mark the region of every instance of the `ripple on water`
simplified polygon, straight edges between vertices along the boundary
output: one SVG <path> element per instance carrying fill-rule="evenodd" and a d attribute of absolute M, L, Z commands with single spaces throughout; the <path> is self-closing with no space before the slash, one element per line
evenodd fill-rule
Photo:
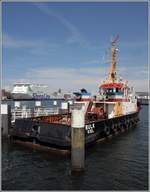
<path fill-rule="evenodd" d="M 2 186 L 3 190 L 147 190 L 148 188 L 148 116 L 144 115 L 148 112 L 147 106 L 144 106 L 140 114 L 140 118 L 141 120 L 137 128 L 133 130 L 111 139 L 103 143 L 99 143 L 86 151 L 86 162 L 85 160 L 86 170 L 82 175 L 78 176 L 70 174 L 70 156 L 65 156 L 55 155 L 50 153 L 33 150 L 22 146 L 14 145 L 6 142 L 2 143 Z"/>

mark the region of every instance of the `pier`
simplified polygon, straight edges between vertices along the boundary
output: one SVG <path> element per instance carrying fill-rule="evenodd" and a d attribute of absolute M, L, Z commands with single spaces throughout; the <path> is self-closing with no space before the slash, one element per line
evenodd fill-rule
<path fill-rule="evenodd" d="M 6 139 L 8 137 L 9 131 L 11 127 L 11 109 L 9 105 L 5 104 L 1 104 L 1 129 L 2 137 L 3 135 Z"/>
<path fill-rule="evenodd" d="M 148 105 L 149 103 L 149 93 L 147 92 L 136 92 L 138 100 L 139 101 L 141 105 Z"/>
<path fill-rule="evenodd" d="M 40 100 L 36 101 L 34 106 L 24 105 L 23 106 L 22 101 L 18 100 L 15 100 L 13 106 L 6 102 L 1 104 L 1 124 L 2 136 L 7 137 L 9 136 L 9 131 L 13 126 L 15 122 L 16 119 L 20 119 L 27 118 L 45 116 L 61 114 L 65 112 L 67 113 L 70 108 L 68 107 L 72 105 L 73 101 L 70 101 L 70 100 L 67 102 L 61 101 L 58 105 L 58 100 L 53 100 L 53 104 L 51 107 L 47 107 L 43 106 Z"/>

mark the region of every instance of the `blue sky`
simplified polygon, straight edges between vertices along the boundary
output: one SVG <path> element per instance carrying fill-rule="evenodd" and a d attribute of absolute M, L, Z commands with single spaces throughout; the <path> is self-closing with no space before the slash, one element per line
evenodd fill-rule
<path fill-rule="evenodd" d="M 83 87 L 93 92 L 98 91 L 98 85 L 105 79 L 109 66 L 107 62 L 109 56 L 107 53 L 110 46 L 110 40 L 115 34 L 119 34 L 119 39 L 117 43 L 118 53 L 118 74 L 122 75 L 125 79 L 129 80 L 130 85 L 134 86 L 137 91 L 147 91 L 148 81 L 148 8 L 148 4 L 143 2 L 137 3 L 88 3 L 51 3 L 19 3 L 3 2 L 2 7 L 3 56 L 3 84 L 5 88 L 10 87 L 14 82 L 22 80 L 37 83 L 43 83 L 48 85 L 51 92 L 61 88 L 65 91 L 73 91 L 78 90 Z"/>

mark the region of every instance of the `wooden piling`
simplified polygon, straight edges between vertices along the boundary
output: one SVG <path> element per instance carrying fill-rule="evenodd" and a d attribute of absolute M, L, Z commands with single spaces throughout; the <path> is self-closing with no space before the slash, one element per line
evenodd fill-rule
<path fill-rule="evenodd" d="M 72 109 L 72 113 L 71 130 L 71 154 L 72 172 L 80 172 L 84 170 L 85 160 L 85 128 L 84 130 L 85 122 L 85 115 L 83 110 L 81 109 L 74 109 L 73 111 Z"/>

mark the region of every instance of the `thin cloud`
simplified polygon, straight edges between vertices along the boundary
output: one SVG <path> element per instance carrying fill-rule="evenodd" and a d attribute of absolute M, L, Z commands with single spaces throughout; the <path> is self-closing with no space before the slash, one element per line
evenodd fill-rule
<path fill-rule="evenodd" d="M 77 27 L 73 24 L 61 14 L 57 12 L 54 12 L 44 4 L 42 3 L 35 3 L 33 4 L 37 6 L 36 7 L 40 9 L 43 13 L 47 15 L 55 18 L 65 26 L 70 33 L 70 36 L 68 37 L 66 42 L 69 44 L 76 43 L 78 43 L 83 46 L 88 46 L 88 42 L 84 39 Z"/>
<path fill-rule="evenodd" d="M 133 49 L 142 47 L 142 48 L 147 46 L 148 48 L 148 41 L 129 41 L 131 42 L 127 41 L 123 41 L 125 42 L 121 41 L 119 44 L 120 47 L 129 48 L 131 49 L 132 47 Z"/>
<path fill-rule="evenodd" d="M 132 79 L 133 77 L 138 79 L 140 78 L 144 79 L 148 79 L 148 64 L 146 68 L 144 64 L 142 67 L 142 65 L 140 66 L 131 66 L 120 68 L 120 70 L 119 70 L 124 76 L 125 77 L 129 79 Z"/>
<path fill-rule="evenodd" d="M 26 75 L 28 79 L 29 78 L 32 77 L 34 79 L 42 78 L 43 79 L 50 79 L 48 80 L 55 79 L 59 79 L 60 81 L 66 79 L 64 80 L 70 81 L 72 79 L 83 79 L 88 77 L 88 79 L 90 74 L 91 78 L 93 77 L 99 77 L 103 75 L 103 72 L 104 68 L 95 67 L 87 68 L 54 68 L 50 68 L 46 67 L 48 68 L 40 68 L 30 69 L 27 73 Z"/>
<path fill-rule="evenodd" d="M 41 40 L 34 40 L 36 41 L 32 40 L 20 40 L 13 37 L 7 34 L 3 34 L 3 47 L 6 48 L 34 48 L 38 46 L 43 46 L 45 45 L 43 41 Z"/>
<path fill-rule="evenodd" d="M 100 64 L 100 59 L 92 59 L 94 60 L 90 60 L 83 62 L 82 61 L 82 65 L 89 65 L 96 64 Z"/>
<path fill-rule="evenodd" d="M 137 93 L 138 91 L 143 92 L 148 91 L 148 87 L 149 83 L 148 84 L 148 79 L 136 79 L 132 78 L 129 82 L 129 85 L 134 87 L 134 89 Z"/>
<path fill-rule="evenodd" d="M 97 89 L 97 84 L 99 84 L 102 80 L 103 77 L 104 79 L 103 71 L 104 70 L 99 68 L 93 67 L 95 68 L 81 68 L 77 69 L 73 68 L 65 68 L 67 69 L 61 68 L 41 68 L 31 69 L 26 75 L 26 79 L 30 79 L 30 81 L 34 81 L 38 82 L 38 81 L 45 84 L 48 84 L 51 90 L 55 90 L 59 88 L 61 88 L 64 90 L 69 91 L 67 90 L 74 92 L 72 91 L 78 90 L 84 87 L 85 88 L 86 88 L 90 91 L 94 91 L 94 93 Z"/>
<path fill-rule="evenodd" d="M 3 48 L 10 49 L 23 49 L 28 53 L 35 56 L 48 56 L 51 51 L 55 51 L 62 46 L 59 44 L 55 43 L 51 43 L 45 40 L 24 40 L 16 38 L 13 37 L 7 34 L 3 34 L 3 44 L 2 42 Z"/>
<path fill-rule="evenodd" d="M 59 88 L 66 91 L 72 91 L 78 90 L 84 87 L 85 88 L 90 91 L 94 93 L 96 93 L 98 90 L 99 85 L 103 82 L 106 78 L 107 73 L 103 73 L 107 71 L 108 72 L 105 67 L 84 67 L 76 69 L 77 68 L 57 68 L 53 67 L 53 68 L 48 67 L 44 68 L 40 67 L 40 68 L 29 69 L 27 73 L 24 75 L 24 79 L 25 79 L 30 82 L 37 83 L 47 84 L 48 85 L 51 92 L 55 91 Z M 134 71 L 134 74 L 132 71 L 132 76 L 130 75 L 132 78 L 129 79 L 128 76 L 123 73 L 122 76 L 124 79 L 129 80 L 129 86 L 134 86 L 136 91 L 146 91 L 148 87 L 148 79 L 144 78 L 142 75 L 145 70 L 144 67 L 142 72 L 142 67 L 140 68 L 141 72 L 137 67 Z M 128 67 L 127 69 L 123 68 L 119 70 L 123 72 L 126 71 L 131 71 L 133 67 Z M 140 78 L 139 80 L 137 77 L 137 73 L 140 73 L 138 74 Z"/>

